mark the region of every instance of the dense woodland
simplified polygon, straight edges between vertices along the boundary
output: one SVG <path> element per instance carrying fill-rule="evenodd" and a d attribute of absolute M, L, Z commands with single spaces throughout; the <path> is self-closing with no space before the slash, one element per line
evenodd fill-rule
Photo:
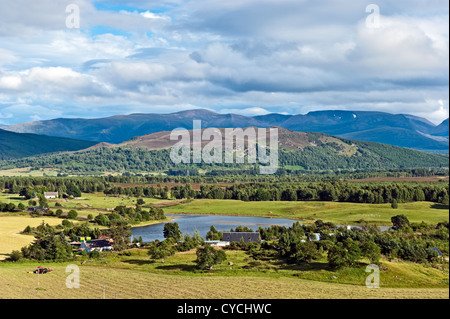
<path fill-rule="evenodd" d="M 230 173 L 230 169 L 234 173 L 256 174 L 259 170 L 255 165 L 237 164 L 206 164 L 188 165 L 184 164 L 174 165 L 170 158 L 170 150 L 166 149 L 160 150 L 149 150 L 142 148 L 135 149 L 119 148 L 99 148 L 88 151 L 69 153 L 61 153 L 35 156 L 26 158 L 0 161 L 0 169 L 19 168 L 30 167 L 59 169 L 62 173 L 81 174 L 99 174 L 106 171 L 113 172 L 162 172 L 172 175 L 185 175 L 188 169 L 190 175 L 198 175 L 200 170 L 213 175 Z M 339 145 L 321 143 L 320 146 L 309 146 L 301 150 L 292 150 L 284 148 L 279 149 L 279 161 L 278 165 L 281 170 L 278 174 L 285 174 L 299 172 L 313 172 L 322 171 L 331 172 L 341 170 L 387 170 L 391 169 L 428 167 L 437 168 L 449 168 L 448 156 L 433 154 L 381 144 L 366 142 L 360 142 L 357 153 L 352 155 L 342 153 Z"/>
<path fill-rule="evenodd" d="M 81 196 L 81 192 L 87 193 L 102 192 L 107 195 L 114 196 L 124 195 L 138 197 L 154 197 L 166 199 L 224 199 L 250 201 L 331 201 L 363 203 L 392 203 L 394 200 L 399 203 L 418 201 L 429 201 L 449 205 L 449 183 L 408 183 L 386 182 L 353 182 L 334 180 L 316 182 L 286 181 L 267 178 L 267 182 L 249 182 L 233 183 L 225 185 L 215 185 L 204 180 L 199 190 L 194 190 L 190 184 L 194 182 L 198 183 L 203 180 L 195 177 L 178 179 L 178 183 L 170 186 L 160 184 L 167 182 L 175 182 L 173 179 L 153 177 L 86 177 L 82 178 L 64 177 L 0 177 L 0 188 L 24 196 L 28 199 L 37 197 L 47 191 L 58 191 L 60 195 L 67 194 L 77 197 Z M 135 184 L 127 186 L 126 182 Z M 152 187 L 147 183 L 155 183 Z M 121 185 L 114 185 L 120 181 Z M 136 184 L 138 180 L 141 184 Z"/>

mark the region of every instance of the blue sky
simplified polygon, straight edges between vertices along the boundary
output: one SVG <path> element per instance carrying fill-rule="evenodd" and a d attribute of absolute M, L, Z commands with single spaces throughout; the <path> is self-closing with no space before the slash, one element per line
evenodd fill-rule
<path fill-rule="evenodd" d="M 449 33 L 448 2 L 414 0 L 384 1 L 238 0 L 163 0 L 100 1 L 84 0 L 2 0 L 0 14 L 0 125 L 64 117 L 79 117 L 90 118 L 133 113 L 166 113 L 195 108 L 205 108 L 221 113 L 256 115 L 271 113 L 302 114 L 316 110 L 338 109 L 345 110 L 371 110 L 395 113 L 406 113 L 424 117 L 437 124 L 448 117 L 449 99 Z M 66 22 L 70 13 L 65 8 L 74 4 L 79 10 L 80 28 L 68 28 Z M 379 17 L 366 7 L 374 3 L 379 10 Z"/>

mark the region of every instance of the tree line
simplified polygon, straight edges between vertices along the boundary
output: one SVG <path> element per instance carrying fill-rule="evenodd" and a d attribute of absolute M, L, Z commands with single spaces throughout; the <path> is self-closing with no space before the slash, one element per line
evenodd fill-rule
<path fill-rule="evenodd" d="M 194 190 L 190 184 L 176 185 L 169 188 L 167 185 L 163 187 L 145 186 L 126 187 L 116 186 L 109 188 L 104 191 L 106 195 L 125 195 L 139 197 L 156 197 L 180 199 L 224 199 L 248 201 L 331 201 L 378 204 L 395 202 L 400 203 L 419 201 L 428 201 L 449 205 L 449 185 L 442 183 L 397 183 L 393 182 L 373 183 L 358 183 L 338 181 L 331 182 L 305 183 L 241 183 L 228 186 L 220 186 L 204 184 L 200 186 L 200 190 Z"/>

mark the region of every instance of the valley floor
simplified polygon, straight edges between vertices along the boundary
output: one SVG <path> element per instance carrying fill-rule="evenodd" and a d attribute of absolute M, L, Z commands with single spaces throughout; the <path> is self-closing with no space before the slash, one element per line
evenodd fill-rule
<path fill-rule="evenodd" d="M 176 298 L 191 299 L 213 298 L 266 299 L 367 299 L 371 298 L 404 299 L 448 299 L 448 265 L 431 266 L 383 259 L 379 290 L 365 287 L 365 280 L 369 274 L 365 272 L 366 263 L 358 267 L 336 271 L 328 270 L 325 259 L 306 265 L 281 265 L 278 259 L 255 261 L 243 251 L 226 250 L 228 258 L 223 264 L 215 266 L 214 270 L 202 273 L 195 270 L 195 251 L 179 253 L 169 257 L 163 262 L 150 260 L 146 249 L 132 249 L 129 254 L 111 253 L 98 260 L 86 260 L 83 264 L 81 258 L 68 263 L 40 263 L 36 262 L 14 263 L 0 262 L 0 299 L 27 299 L 31 298 L 54 299 L 102 299 L 102 285 L 107 285 L 106 299 L 113 298 L 113 293 L 119 293 L 118 298 L 131 299 L 172 299 Z M 320 219 L 337 223 L 352 223 L 362 219 L 381 225 L 389 225 L 391 215 L 402 213 L 415 222 L 439 222 L 448 219 L 448 211 L 428 202 L 401 204 L 398 210 L 394 210 L 388 205 L 381 205 L 323 202 L 252 202 L 209 200 L 196 200 L 188 202 L 147 199 L 147 205 L 164 206 L 165 213 L 220 214 L 292 218 L 309 221 Z M 18 250 L 32 241 L 34 237 L 17 234 L 28 225 L 35 226 L 44 222 L 54 225 L 61 223 L 62 219 L 54 217 L 31 218 L 26 214 L 7 213 L 0 216 L 0 258 L 4 259 L 12 250 Z M 98 214 L 118 205 L 133 205 L 136 199 L 130 198 L 106 197 L 99 194 L 83 194 L 83 199 L 66 200 L 49 200 L 51 208 L 57 201 L 63 204 L 62 210 L 77 209 L 81 218 L 88 214 Z M 66 281 L 70 273 L 65 270 L 72 263 L 80 269 L 80 288 L 66 288 Z M 38 275 L 28 273 L 38 266 L 53 268 L 53 272 L 43 275 Z M 16 195 L 1 194 L 2 199 L 17 203 L 26 201 Z"/>

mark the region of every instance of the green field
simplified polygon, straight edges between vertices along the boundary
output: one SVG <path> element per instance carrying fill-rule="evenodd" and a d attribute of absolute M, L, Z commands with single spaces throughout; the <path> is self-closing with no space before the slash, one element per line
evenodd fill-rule
<path fill-rule="evenodd" d="M 179 252 L 162 262 L 149 260 L 146 249 L 133 249 L 130 256 L 113 253 L 106 254 L 100 259 L 81 264 L 82 257 L 67 263 L 44 262 L 0 263 L 0 282 L 1 298 L 102 298 L 102 291 L 99 285 L 108 284 L 107 298 L 113 298 L 112 293 L 119 292 L 118 298 L 231 298 L 274 298 L 278 299 L 307 298 L 317 299 L 330 298 L 398 298 L 402 299 L 419 298 L 449 298 L 448 281 L 448 265 L 427 265 L 382 259 L 381 289 L 367 289 L 365 283 L 367 262 L 355 267 L 336 270 L 329 269 L 325 255 L 322 259 L 303 265 L 284 264 L 278 258 L 268 258 L 264 260 L 253 260 L 246 252 L 226 250 L 228 260 L 207 273 L 195 271 L 195 251 Z M 289 218 L 309 222 L 320 219 L 338 224 L 359 224 L 362 220 L 379 225 L 391 225 L 390 217 L 403 213 L 412 222 L 438 223 L 449 219 L 448 207 L 429 202 L 418 202 L 402 204 L 395 210 L 388 204 L 363 204 L 332 202 L 246 202 L 230 200 L 198 200 L 186 201 L 147 199 L 145 206 L 163 206 L 165 213 L 214 214 Z M 43 221 L 52 225 L 60 224 L 62 219 L 54 217 L 41 217 L 33 218 L 24 213 L 2 213 L 0 217 L 0 259 L 4 259 L 13 250 L 18 250 L 32 241 L 34 237 L 18 234 L 27 226 L 37 226 Z M 61 202 L 63 211 L 76 208 L 81 218 L 89 214 L 104 213 L 118 205 L 135 206 L 136 197 L 109 197 L 97 192 L 96 194 L 82 194 L 82 198 L 48 200 L 52 210 L 56 202 Z M 66 275 L 65 268 L 69 263 L 80 266 L 80 289 L 68 289 L 65 285 Z M 40 286 L 37 290 L 37 275 L 27 273 L 38 265 L 55 269 L 51 273 L 40 276 Z M 0 193 L 0 201 L 27 204 L 27 200 L 15 194 Z"/>
<path fill-rule="evenodd" d="M 85 217 L 89 214 L 91 214 L 95 217 L 98 213 L 104 213 L 109 210 L 113 210 L 116 206 L 135 206 L 137 199 L 133 197 L 120 196 L 122 197 L 106 196 L 101 193 L 97 193 L 93 194 L 82 194 L 83 197 L 71 199 L 48 199 L 49 208 L 53 210 L 60 209 L 64 212 L 74 209 L 78 211 L 80 217 Z M 16 205 L 22 203 L 26 206 L 28 205 L 28 201 L 23 197 L 16 194 L 0 193 L 0 202 L 7 203 L 12 203 Z M 160 201 L 153 198 L 146 198 L 144 207 L 156 202 Z M 62 206 L 58 207 L 54 207 L 56 203 L 60 203 Z"/>
<path fill-rule="evenodd" d="M 68 263 L 44 263 L 0 264 L 0 286 L 2 290 L 2 298 L 81 298 L 98 299 L 102 298 L 102 290 L 99 285 L 107 285 L 106 298 L 111 299 L 114 292 L 119 293 L 118 298 L 158 298 L 162 299 L 179 298 L 187 299 L 216 298 L 232 298 L 245 299 L 249 298 L 288 299 L 303 298 L 307 299 L 356 298 L 399 298 L 403 299 L 420 298 L 449 298 L 448 275 L 439 270 L 431 268 L 426 269 L 413 264 L 401 263 L 396 264 L 387 262 L 380 276 L 380 289 L 368 289 L 363 284 L 367 275 L 362 267 L 352 270 L 352 279 L 343 272 L 320 271 L 322 278 L 311 280 L 302 278 L 302 271 L 297 269 L 282 269 L 278 271 L 267 269 L 243 269 L 243 265 L 249 264 L 250 258 L 242 251 L 227 251 L 228 260 L 233 262 L 233 267 L 225 263 L 206 273 L 194 272 L 195 251 L 180 253 L 168 258 L 164 263 L 150 261 L 144 250 L 135 250 L 131 256 L 124 257 L 117 254 L 109 254 L 105 259 L 85 263 L 75 262 L 80 268 L 80 289 L 68 289 L 65 284 L 68 273 L 64 272 Z M 37 275 L 27 273 L 38 265 L 51 268 L 53 272 L 39 277 L 39 289 L 37 289 Z M 339 282 L 328 279 L 331 274 L 337 275 Z M 429 285 L 420 285 L 428 279 Z M 355 282 L 355 273 L 358 282 Z"/>
<path fill-rule="evenodd" d="M 248 216 L 254 216 L 288 218 L 310 222 L 318 219 L 344 225 L 353 225 L 365 221 L 379 225 L 392 226 L 391 217 L 396 215 L 403 214 L 412 222 L 418 222 L 437 223 L 449 220 L 448 206 L 444 206 L 429 202 L 418 202 L 399 204 L 399 209 L 392 209 L 390 204 L 363 204 L 336 202 L 299 202 L 301 201 L 287 202 L 275 201 L 267 202 L 247 202 L 232 200 L 195 200 L 188 203 L 165 207 L 165 213 L 194 214 L 214 214 Z"/>
<path fill-rule="evenodd" d="M 0 170 L 0 177 L 3 176 L 34 176 L 32 177 L 41 176 L 57 176 L 58 172 L 57 170 L 47 169 L 32 170 L 29 168 L 15 168 L 11 169 L 8 169 Z"/>

